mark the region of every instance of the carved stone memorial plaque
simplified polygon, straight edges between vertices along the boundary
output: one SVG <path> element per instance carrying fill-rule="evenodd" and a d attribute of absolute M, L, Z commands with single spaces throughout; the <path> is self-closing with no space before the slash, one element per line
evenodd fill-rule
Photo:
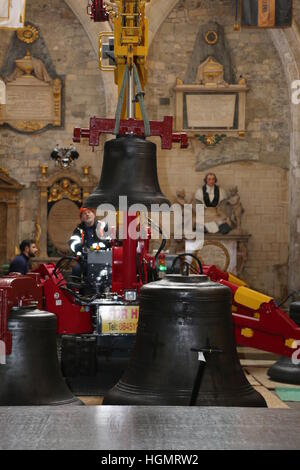
<path fill-rule="evenodd" d="M 211 94 L 204 94 L 200 95 L 191 94 L 186 95 L 188 128 L 229 128 L 227 129 L 233 128 L 234 124 L 235 109 L 236 103 L 236 95 L 226 94 L 213 95 Z"/>
<path fill-rule="evenodd" d="M 212 55 L 198 65 L 195 83 L 184 83 L 178 77 L 175 88 L 176 98 L 175 129 L 178 132 L 185 131 L 190 138 L 196 137 L 206 145 L 215 145 L 225 137 L 244 137 L 246 130 L 246 94 L 249 90 L 245 78 L 241 76 L 236 84 L 227 83 L 224 78 L 224 66 L 216 60 Z M 198 135 L 197 131 L 203 131 L 202 135 Z M 192 66 L 195 70 L 196 63 Z M 208 33 L 214 33 L 214 31 L 208 31 Z M 218 131 L 222 131 L 220 136 Z"/>
<path fill-rule="evenodd" d="M 25 132 L 33 132 L 42 129 L 48 125 L 61 126 L 61 81 L 57 78 L 52 80 L 47 71 L 42 61 L 32 58 L 28 52 L 24 58 L 16 60 L 16 68 L 14 72 L 6 81 L 6 104 L 1 106 L 0 111 L 0 125 L 6 123 L 17 130 Z"/>
<path fill-rule="evenodd" d="M 77 205 L 73 202 L 67 199 L 63 199 L 53 205 L 50 211 L 48 218 L 48 235 L 50 240 L 53 245 L 59 252 L 63 253 L 67 253 L 69 250 L 68 241 L 79 221 L 79 209 Z"/>

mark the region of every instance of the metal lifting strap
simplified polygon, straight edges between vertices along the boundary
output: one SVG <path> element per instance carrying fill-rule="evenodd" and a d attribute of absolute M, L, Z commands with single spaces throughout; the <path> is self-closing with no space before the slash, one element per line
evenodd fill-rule
<path fill-rule="evenodd" d="M 137 69 L 135 64 L 133 64 L 134 79 L 136 84 L 137 94 L 136 92 L 136 97 L 139 103 L 143 119 L 145 132 L 145 137 L 146 137 L 150 136 L 151 132 L 150 131 L 150 125 L 145 106 L 144 101 L 144 93 L 141 87 L 141 84 L 139 78 Z"/>
<path fill-rule="evenodd" d="M 115 125 L 114 134 L 118 136 L 120 126 L 121 114 L 125 96 L 126 85 L 128 80 L 128 75 L 129 71 L 127 63 L 125 69 L 124 73 L 123 80 L 119 97 L 116 111 L 115 120 Z"/>
<path fill-rule="evenodd" d="M 135 63 L 133 66 L 134 81 L 136 85 L 136 91 L 137 89 L 136 97 L 138 101 L 141 111 L 144 123 L 145 137 L 147 137 L 151 135 L 150 129 L 150 125 L 145 106 L 144 101 L 144 93 L 142 89 L 137 69 Z M 121 115 L 125 96 L 126 86 L 129 79 L 129 71 L 128 64 L 126 64 L 120 94 L 118 101 L 116 113 L 115 118 L 115 123 L 114 134 L 118 135 L 120 127 Z"/>

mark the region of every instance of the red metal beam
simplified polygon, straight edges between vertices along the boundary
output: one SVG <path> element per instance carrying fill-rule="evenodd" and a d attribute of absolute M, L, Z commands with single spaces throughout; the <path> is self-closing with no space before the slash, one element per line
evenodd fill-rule
<path fill-rule="evenodd" d="M 162 149 L 172 149 L 172 143 L 180 143 L 181 148 L 188 148 L 188 138 L 186 133 L 173 133 L 173 118 L 170 116 L 165 116 L 163 121 L 150 121 L 150 136 L 159 136 L 161 140 Z M 93 147 L 99 146 L 99 139 L 101 134 L 114 134 L 115 124 L 115 119 L 109 119 L 93 117 L 90 120 L 90 128 L 75 128 L 74 130 L 73 141 L 78 144 L 82 138 L 89 138 L 89 145 Z M 119 135 L 134 135 L 142 137 L 145 137 L 145 129 L 143 120 L 127 119 L 120 121 Z"/>

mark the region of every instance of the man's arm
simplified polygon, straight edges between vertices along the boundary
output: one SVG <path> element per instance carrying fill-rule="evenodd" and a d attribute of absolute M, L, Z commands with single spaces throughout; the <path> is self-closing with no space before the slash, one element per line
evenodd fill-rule
<path fill-rule="evenodd" d="M 70 248 L 73 253 L 77 255 L 82 253 L 83 244 L 82 246 L 82 235 L 80 229 L 77 227 L 70 238 L 69 243 Z"/>

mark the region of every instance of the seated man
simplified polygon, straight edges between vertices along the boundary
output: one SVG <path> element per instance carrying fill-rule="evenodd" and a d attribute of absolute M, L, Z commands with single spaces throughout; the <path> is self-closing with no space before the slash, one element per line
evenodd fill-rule
<path fill-rule="evenodd" d="M 14 273 L 12 272 L 20 273 L 24 275 L 29 271 L 29 259 L 35 257 L 38 250 L 34 240 L 23 240 L 20 245 L 20 251 L 21 251 L 20 255 L 16 256 L 10 264 L 9 273 Z"/>
<path fill-rule="evenodd" d="M 80 218 L 81 222 L 75 229 L 69 241 L 69 245 L 72 252 L 77 256 L 81 256 L 91 248 L 95 248 L 98 246 L 102 249 L 110 248 L 111 244 L 111 240 L 109 236 L 105 234 L 106 224 L 96 219 L 96 214 L 94 209 L 88 208 L 80 208 Z M 73 276 L 80 277 L 85 271 L 85 267 L 78 263 L 73 267 L 72 272 Z"/>
<path fill-rule="evenodd" d="M 80 208 L 80 218 L 81 222 L 75 229 L 70 239 L 69 244 L 71 251 L 76 255 L 82 255 L 85 249 L 87 250 L 98 245 L 102 248 L 106 248 L 105 240 L 109 239 L 104 232 L 106 227 L 105 223 L 100 221 L 96 219 L 96 214 L 94 209 L 88 208 Z"/>

